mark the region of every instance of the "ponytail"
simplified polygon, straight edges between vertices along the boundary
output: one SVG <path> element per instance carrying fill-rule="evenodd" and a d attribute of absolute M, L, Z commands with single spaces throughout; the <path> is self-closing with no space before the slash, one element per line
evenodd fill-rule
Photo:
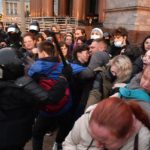
<path fill-rule="evenodd" d="M 137 100 L 132 100 L 134 101 L 129 101 L 127 102 L 131 109 L 136 118 L 140 121 L 150 130 L 150 120 L 146 111 L 143 109 L 142 108 L 136 101 Z"/>

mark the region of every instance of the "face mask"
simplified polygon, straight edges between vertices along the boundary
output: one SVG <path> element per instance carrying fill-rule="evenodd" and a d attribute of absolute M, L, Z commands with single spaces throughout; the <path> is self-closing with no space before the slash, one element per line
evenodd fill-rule
<path fill-rule="evenodd" d="M 19 36 L 18 34 L 9 34 L 10 39 L 14 41 L 17 40 L 18 40 Z"/>
<path fill-rule="evenodd" d="M 118 41 L 114 42 L 114 45 L 117 47 L 121 47 L 122 46 L 122 42 L 121 41 Z"/>
<path fill-rule="evenodd" d="M 98 35 L 91 35 L 91 39 L 97 39 L 101 37 Z"/>

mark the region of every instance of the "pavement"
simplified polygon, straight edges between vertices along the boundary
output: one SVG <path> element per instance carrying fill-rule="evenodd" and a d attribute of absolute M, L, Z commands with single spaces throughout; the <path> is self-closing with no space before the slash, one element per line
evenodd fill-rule
<path fill-rule="evenodd" d="M 43 145 L 43 150 L 52 150 L 52 147 L 55 140 L 55 135 L 57 134 L 53 134 L 52 136 L 45 135 Z M 32 141 L 30 140 L 25 146 L 24 150 L 32 150 Z"/>

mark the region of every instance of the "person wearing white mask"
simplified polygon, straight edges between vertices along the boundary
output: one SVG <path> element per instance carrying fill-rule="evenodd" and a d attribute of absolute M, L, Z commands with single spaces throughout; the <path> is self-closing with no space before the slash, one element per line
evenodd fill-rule
<path fill-rule="evenodd" d="M 91 32 L 91 34 L 90 39 L 95 40 L 93 39 L 103 38 L 103 31 L 99 28 L 93 28 Z"/>
<path fill-rule="evenodd" d="M 128 34 L 127 30 L 125 28 L 121 27 L 120 27 L 116 29 L 115 29 L 113 33 L 113 43 L 110 49 L 110 52 L 109 52 L 112 57 L 113 57 L 122 53 L 123 53 L 129 44 L 128 39 L 127 41 Z"/>

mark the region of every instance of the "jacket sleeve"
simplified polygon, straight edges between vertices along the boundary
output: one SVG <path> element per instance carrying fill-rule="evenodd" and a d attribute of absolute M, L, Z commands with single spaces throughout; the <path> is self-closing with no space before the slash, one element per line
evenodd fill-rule
<path fill-rule="evenodd" d="M 81 137 L 81 127 L 80 129 L 82 122 L 83 124 L 82 120 L 83 122 L 83 116 L 81 116 L 75 123 L 74 127 L 73 128 L 68 135 L 63 143 L 63 150 L 77 150 L 77 145 L 79 145 Z"/>
<path fill-rule="evenodd" d="M 94 106 L 90 111 L 90 112 L 87 112 L 80 117 L 75 123 L 73 128 L 68 135 L 62 145 L 63 146 L 63 150 L 80 150 L 87 149 L 90 144 L 92 140 L 92 138 L 89 133 L 89 120 L 91 112 L 91 110 L 92 110 L 96 107 Z"/>
<path fill-rule="evenodd" d="M 24 91 L 34 97 L 35 101 L 36 99 L 35 103 L 41 103 L 45 104 L 52 103 L 50 104 L 55 103 L 56 103 L 61 99 L 62 99 L 65 93 L 65 92 L 67 85 L 67 80 L 66 82 L 65 78 L 59 78 L 58 82 L 49 90 L 47 91 L 45 90 L 36 83 L 32 78 L 28 77 L 22 77 L 18 79 L 17 78 L 16 82 L 15 82 L 18 87 L 23 88 L 23 90 L 26 90 Z"/>
<path fill-rule="evenodd" d="M 93 78 L 95 77 L 95 73 L 94 71 L 97 67 L 101 67 L 106 65 L 108 63 L 109 59 L 109 55 L 105 52 L 99 52 L 101 51 L 94 53 L 91 57 L 88 67 L 79 74 L 79 77 L 82 79 L 88 79 Z"/>
<path fill-rule="evenodd" d="M 95 72 L 91 69 L 88 67 L 86 69 L 79 73 L 79 78 L 83 80 L 86 79 L 91 79 L 95 77 Z"/>

